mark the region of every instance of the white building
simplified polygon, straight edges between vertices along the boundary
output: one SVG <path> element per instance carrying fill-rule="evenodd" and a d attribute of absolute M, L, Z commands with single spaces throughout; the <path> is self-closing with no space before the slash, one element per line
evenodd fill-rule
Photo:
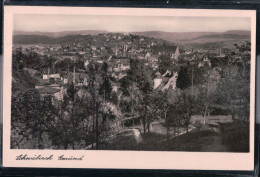
<path fill-rule="evenodd" d="M 155 73 L 154 84 L 154 89 L 156 89 L 162 82 L 162 76 L 160 72 L 159 71 Z"/>

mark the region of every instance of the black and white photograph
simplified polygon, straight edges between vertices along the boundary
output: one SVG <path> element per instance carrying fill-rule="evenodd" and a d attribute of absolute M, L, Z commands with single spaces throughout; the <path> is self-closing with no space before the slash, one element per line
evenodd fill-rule
<path fill-rule="evenodd" d="M 252 106 L 252 90 L 254 86 L 254 68 L 252 56 L 252 26 L 253 20 L 248 16 L 178 15 L 133 15 L 75 14 L 21 13 L 13 15 L 12 27 L 11 66 L 10 130 L 9 145 L 10 150 L 64 150 L 107 151 L 115 151 L 126 152 L 132 151 L 175 152 L 188 152 L 249 153 L 252 143 L 250 139 L 250 126 L 254 120 Z"/>

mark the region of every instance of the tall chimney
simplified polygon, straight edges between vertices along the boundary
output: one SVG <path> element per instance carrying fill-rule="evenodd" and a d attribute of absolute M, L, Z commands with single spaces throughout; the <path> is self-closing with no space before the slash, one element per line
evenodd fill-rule
<path fill-rule="evenodd" d="M 51 67 L 48 67 L 48 77 L 47 77 L 49 80 L 50 68 Z"/>

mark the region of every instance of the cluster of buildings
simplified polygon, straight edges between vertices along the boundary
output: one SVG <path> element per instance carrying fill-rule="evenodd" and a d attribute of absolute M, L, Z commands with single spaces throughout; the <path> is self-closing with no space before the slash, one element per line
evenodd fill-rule
<path fill-rule="evenodd" d="M 212 67 L 212 62 L 217 62 L 218 60 L 225 59 L 227 54 L 227 52 L 222 50 L 222 48 L 216 49 L 207 50 L 203 49 L 191 49 L 187 48 L 182 54 L 180 58 L 181 62 L 189 63 L 193 65 L 197 65 L 198 68 L 207 66 L 208 67 Z"/>
<path fill-rule="evenodd" d="M 163 74 L 161 74 L 158 70 L 155 74 L 154 83 L 154 90 L 157 91 L 165 91 L 171 88 L 171 89 L 175 89 L 176 87 L 176 83 L 178 75 L 178 73 L 177 72 L 173 72 L 168 70 Z"/>
<path fill-rule="evenodd" d="M 39 92 L 41 101 L 44 101 L 57 106 L 58 102 L 63 100 L 65 95 L 67 95 L 67 88 L 68 90 L 70 84 L 73 83 L 74 87 L 78 93 L 79 97 L 83 95 L 79 95 L 81 93 L 80 90 L 83 89 L 88 86 L 88 77 L 86 73 L 80 72 L 75 72 L 75 66 L 73 72 L 68 71 L 66 72 L 59 72 L 61 73 L 56 72 L 54 68 L 49 67 L 40 71 L 34 69 L 28 68 L 23 68 L 24 71 L 28 73 L 34 78 L 38 81 L 35 85 L 35 89 Z"/>
<path fill-rule="evenodd" d="M 16 50 L 19 50 L 25 53 L 35 52 L 43 56 L 45 55 L 53 57 L 60 61 L 67 59 L 69 59 L 74 62 L 80 58 L 84 61 L 84 66 L 86 70 L 91 60 L 92 61 L 99 63 L 107 62 L 109 74 L 114 78 L 116 82 L 126 76 L 127 72 L 130 68 L 130 59 L 138 59 L 143 61 L 146 66 L 150 66 L 154 71 L 158 71 L 160 57 L 166 55 L 175 65 L 181 61 L 195 63 L 200 67 L 207 66 L 211 67 L 211 62 L 210 58 L 215 57 L 223 57 L 225 56 L 220 49 L 209 52 L 195 50 L 187 48 L 185 51 L 180 51 L 179 47 L 172 45 L 167 45 L 158 40 L 144 37 L 117 33 L 119 34 L 100 34 L 95 36 L 91 36 L 91 41 L 87 41 L 83 43 L 75 41 L 74 42 L 56 45 L 22 45 L 16 46 Z M 82 89 L 88 86 L 88 77 L 85 71 L 81 72 L 77 69 L 78 72 L 75 72 L 75 65 L 73 72 L 67 71 L 61 71 L 57 72 L 52 65 L 52 67 L 41 70 L 41 75 L 39 81 L 35 87 L 39 92 L 42 100 L 47 99 L 53 103 L 56 100 L 61 101 L 67 92 L 68 87 L 72 82 L 77 90 L 79 95 L 83 95 Z M 154 80 L 154 90 L 159 91 L 159 90 L 163 91 L 171 88 L 175 89 L 178 73 L 167 70 L 167 73 L 162 73 L 156 72 Z M 117 83 L 113 83 L 113 90 L 120 90 Z M 38 71 L 28 68 L 30 74 L 37 72 Z M 98 42 L 102 39 L 103 43 Z"/>

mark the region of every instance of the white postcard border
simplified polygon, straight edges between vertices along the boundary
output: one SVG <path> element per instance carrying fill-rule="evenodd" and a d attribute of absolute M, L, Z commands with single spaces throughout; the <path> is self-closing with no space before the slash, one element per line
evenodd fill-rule
<path fill-rule="evenodd" d="M 74 7 L 40 7 L 18 6 L 4 6 L 4 46 L 3 69 L 3 167 L 35 167 L 58 168 L 101 168 L 124 169 L 168 169 L 211 170 L 254 170 L 254 147 L 255 103 L 255 63 L 256 59 L 255 55 L 256 33 L 256 11 L 250 10 L 213 10 L 169 9 L 123 8 L 96 8 Z M 119 15 L 142 16 L 192 16 L 223 17 L 247 17 L 251 18 L 251 59 L 250 108 L 250 153 L 198 152 L 184 152 L 140 151 L 120 151 L 88 150 L 30 150 L 10 149 L 11 112 L 11 84 L 12 78 L 11 74 L 12 46 L 13 18 L 15 14 L 63 14 L 86 15 Z M 53 155 L 54 160 L 48 161 L 20 161 L 14 159 L 21 154 L 26 154 L 29 156 L 41 155 L 46 157 Z M 80 157 L 84 155 L 83 161 L 60 161 L 56 159 L 61 155 Z"/>

